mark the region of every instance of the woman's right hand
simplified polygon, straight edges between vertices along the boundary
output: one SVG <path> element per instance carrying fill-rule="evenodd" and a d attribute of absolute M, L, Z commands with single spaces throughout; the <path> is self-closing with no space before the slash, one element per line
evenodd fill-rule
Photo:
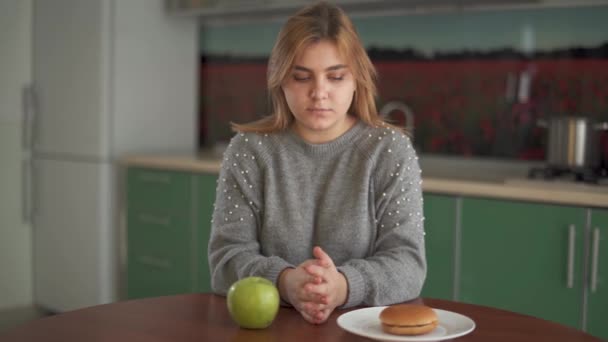
<path fill-rule="evenodd" d="M 299 311 L 305 320 L 311 323 L 316 324 L 323 323 L 324 319 L 323 311 L 326 304 L 326 299 L 308 290 L 306 284 L 320 284 L 323 280 L 320 278 L 312 275 L 304 268 L 316 262 L 316 260 L 308 260 L 294 268 L 287 268 L 280 273 L 278 284 L 279 292 L 282 299 L 291 304 L 295 309 Z"/>

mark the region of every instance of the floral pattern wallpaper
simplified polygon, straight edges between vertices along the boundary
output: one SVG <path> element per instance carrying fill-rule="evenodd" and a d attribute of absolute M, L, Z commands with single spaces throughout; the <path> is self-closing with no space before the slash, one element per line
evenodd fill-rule
<path fill-rule="evenodd" d="M 380 110 L 388 101 L 401 101 L 414 113 L 414 144 L 420 153 L 526 160 L 545 160 L 546 130 L 539 125 L 539 121 L 562 115 L 583 116 L 598 122 L 608 122 L 608 6 L 557 8 L 447 13 L 383 17 L 353 18 L 358 31 L 379 74 L 377 103 Z M 220 26 L 201 26 L 201 46 L 199 122 L 200 146 L 207 146 L 230 139 L 229 122 L 248 122 L 267 114 L 269 110 L 265 85 L 266 61 L 281 23 L 270 22 Z M 605 133 L 600 135 L 602 152 L 608 161 L 608 139 Z M 403 116 L 393 115 L 397 124 L 404 124 Z"/>

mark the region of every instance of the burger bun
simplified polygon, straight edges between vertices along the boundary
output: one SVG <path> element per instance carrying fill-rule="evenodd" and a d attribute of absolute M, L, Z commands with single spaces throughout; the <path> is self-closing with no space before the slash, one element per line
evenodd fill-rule
<path fill-rule="evenodd" d="M 383 331 L 390 334 L 401 335 L 420 335 L 428 333 L 435 329 L 438 324 L 438 318 L 434 310 L 428 306 L 417 304 L 398 304 L 389 306 L 382 310 L 379 316 L 382 326 Z"/>

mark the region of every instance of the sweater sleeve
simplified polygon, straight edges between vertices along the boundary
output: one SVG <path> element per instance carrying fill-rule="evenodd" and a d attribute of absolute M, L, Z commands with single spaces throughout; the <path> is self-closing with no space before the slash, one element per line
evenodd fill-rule
<path fill-rule="evenodd" d="M 371 255 L 367 258 L 351 260 L 337 268 L 346 276 L 349 287 L 348 299 L 344 306 L 349 307 L 363 304 L 368 305 L 388 305 L 413 299 L 419 296 L 426 277 L 426 266 L 422 199 L 420 169 L 415 151 L 408 137 L 395 132 L 395 138 L 383 147 L 378 156 L 372 182 L 371 195 L 374 200 L 376 237 Z"/>
<path fill-rule="evenodd" d="M 262 202 L 263 190 L 263 176 L 260 164 L 260 156 L 250 147 L 259 137 L 249 134 L 238 134 L 232 140 L 224 155 L 218 181 L 211 231 L 208 247 L 208 252 L 212 290 L 219 294 L 226 294 L 230 286 L 237 280 L 250 276 L 259 276 L 267 279 L 276 284 L 278 275 L 285 267 L 293 267 L 280 257 L 262 255 L 258 238 L 261 214 L 260 210 Z"/>

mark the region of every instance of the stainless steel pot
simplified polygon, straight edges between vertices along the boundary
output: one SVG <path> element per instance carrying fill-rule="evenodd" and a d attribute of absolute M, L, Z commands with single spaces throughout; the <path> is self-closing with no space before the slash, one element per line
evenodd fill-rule
<path fill-rule="evenodd" d="M 538 125 L 547 129 L 546 161 L 551 166 L 571 169 L 594 168 L 600 165 L 599 136 L 599 131 L 604 130 L 608 130 L 608 122 L 595 123 L 589 118 L 573 116 L 560 116 L 558 117 L 553 117 L 548 120 L 539 120 Z"/>

